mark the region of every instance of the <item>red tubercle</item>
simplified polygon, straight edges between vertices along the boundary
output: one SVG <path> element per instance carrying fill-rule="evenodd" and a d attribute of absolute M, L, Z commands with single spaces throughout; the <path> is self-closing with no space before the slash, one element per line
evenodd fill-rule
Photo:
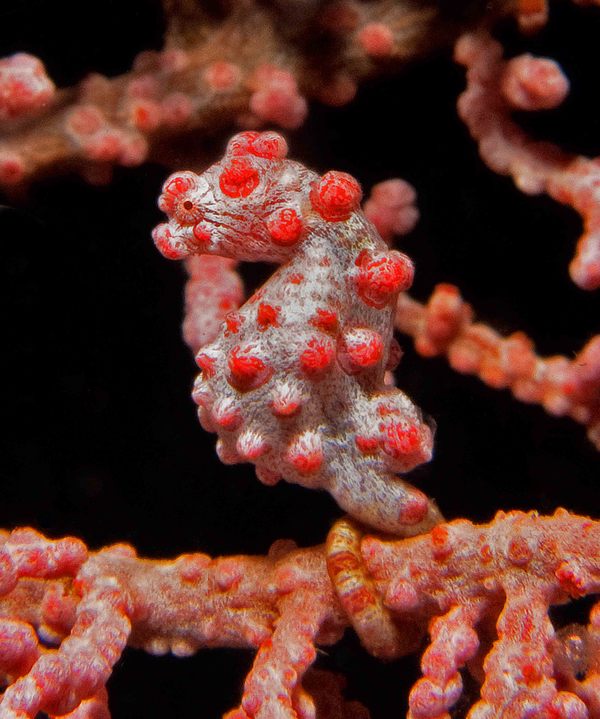
<path fill-rule="evenodd" d="M 382 309 L 396 298 L 399 292 L 404 291 L 411 286 L 414 275 L 414 270 L 411 260 L 404 254 L 394 251 L 387 253 L 371 254 L 363 249 L 354 263 L 358 266 L 358 272 L 355 278 L 358 294 L 364 303 L 377 309 Z"/>
<path fill-rule="evenodd" d="M 163 124 L 171 128 L 180 128 L 186 125 L 192 116 L 194 109 L 192 101 L 190 97 L 184 93 L 180 92 L 173 92 L 165 96 L 160 104 Z"/>
<path fill-rule="evenodd" d="M 299 285 L 300 284 L 304 281 L 304 275 L 301 273 L 291 273 L 288 277 L 289 282 L 293 284 Z"/>
<path fill-rule="evenodd" d="M 239 435 L 236 444 L 236 450 L 242 458 L 248 461 L 255 461 L 266 454 L 271 450 L 271 446 L 267 440 L 260 434 L 252 430 L 248 430 Z"/>
<path fill-rule="evenodd" d="M 393 404 L 387 404 L 383 403 L 378 405 L 376 409 L 378 415 L 382 417 L 395 416 L 400 416 L 401 412 L 399 408 Z"/>
<path fill-rule="evenodd" d="M 314 473 L 320 469 L 324 461 L 324 457 L 321 439 L 316 433 L 307 431 L 296 439 L 288 448 L 286 455 L 287 461 L 301 474 L 306 475 Z"/>
<path fill-rule="evenodd" d="M 258 185 L 260 180 L 258 171 L 249 160 L 243 157 L 235 157 L 225 166 L 219 178 L 219 185 L 223 193 L 227 196 L 233 198 L 246 197 L 251 194 Z"/>
<path fill-rule="evenodd" d="M 300 408 L 300 404 L 297 402 L 289 400 L 285 400 L 281 398 L 277 398 L 272 401 L 271 405 L 271 409 L 274 415 L 278 417 L 292 417 L 296 415 Z"/>
<path fill-rule="evenodd" d="M 212 418 L 217 425 L 221 428 L 230 431 L 237 429 L 242 424 L 243 420 L 242 414 L 240 409 L 231 398 L 223 398 L 214 403 L 212 410 Z"/>
<path fill-rule="evenodd" d="M 286 157 L 288 152 L 288 148 L 286 140 L 279 133 L 273 132 L 261 132 L 252 144 L 252 154 L 265 159 L 282 159 Z"/>
<path fill-rule="evenodd" d="M 256 389 L 264 384 L 269 380 L 273 373 L 273 368 L 253 353 L 255 348 L 252 344 L 244 347 L 238 346 L 234 347 L 229 354 L 228 363 L 229 372 L 227 378 L 228 383 L 239 391 L 244 392 Z"/>
<path fill-rule="evenodd" d="M 270 407 L 274 416 L 281 418 L 291 417 L 297 415 L 303 403 L 304 399 L 303 395 L 299 388 L 285 381 L 284 383 L 276 387 L 273 392 Z"/>
<path fill-rule="evenodd" d="M 400 422 L 390 422 L 386 424 L 381 424 L 379 428 L 382 435 L 380 441 L 380 445 L 383 451 L 391 457 L 395 459 L 399 459 L 413 454 L 419 450 L 421 442 L 421 438 L 418 428 L 413 425 Z"/>
<path fill-rule="evenodd" d="M 333 342 L 327 338 L 320 338 L 312 337 L 307 344 L 307 348 L 300 354 L 300 366 L 303 372 L 312 378 L 317 378 L 324 374 L 329 368 L 333 361 L 335 353 Z"/>
<path fill-rule="evenodd" d="M 378 451 L 379 447 L 379 440 L 374 437 L 368 437 L 360 435 L 355 436 L 355 443 L 360 452 L 367 455 L 373 454 Z"/>
<path fill-rule="evenodd" d="M 214 377 L 216 371 L 215 364 L 215 359 L 211 357 L 205 353 L 199 352 L 195 358 L 196 363 L 203 373 L 203 377 L 210 378 Z"/>
<path fill-rule="evenodd" d="M 56 94 L 56 87 L 47 75 L 43 62 L 34 56 L 26 53 L 16 53 L 16 54 L 0 59 L 0 119 L 13 119 L 27 116 L 46 108 L 50 105 Z"/>
<path fill-rule="evenodd" d="M 266 159 L 282 159 L 286 157 L 288 151 L 288 147 L 284 138 L 278 133 L 271 131 L 262 132 L 252 131 L 245 131 L 234 136 L 229 142 L 226 151 L 228 155 L 238 156 L 247 154 Z"/>
<path fill-rule="evenodd" d="M 343 221 L 349 218 L 351 214 L 359 208 L 362 197 L 362 191 L 358 182 L 349 174 L 337 171 L 330 171 L 321 177 L 313 186 L 310 193 L 310 199 L 312 207 L 324 220 L 333 222 Z"/>
<path fill-rule="evenodd" d="M 155 245 L 162 255 L 168 259 L 178 260 L 188 256 L 189 252 L 184 242 L 173 234 L 170 227 L 167 223 L 161 223 L 152 231 L 152 235 Z"/>
<path fill-rule="evenodd" d="M 208 246 L 210 244 L 211 236 L 210 230 L 208 230 L 206 225 L 200 224 L 196 224 L 193 228 L 192 232 L 194 239 L 197 243 L 200 248 Z M 197 208 L 193 208 L 197 210 L 198 212 Z"/>
<path fill-rule="evenodd" d="M 491 548 L 488 543 L 483 543 L 479 549 L 479 554 L 483 563 L 486 564 L 490 563 L 493 559 L 493 553 Z"/>
<path fill-rule="evenodd" d="M 383 355 L 383 341 L 381 335 L 377 331 L 366 328 L 353 328 L 345 331 L 338 343 L 337 356 L 339 364 L 346 373 L 351 375 L 375 367 L 380 361 Z"/>
<path fill-rule="evenodd" d="M 450 536 L 448 528 L 444 525 L 438 525 L 433 527 L 430 533 L 430 539 L 432 546 L 432 553 L 434 558 L 438 561 L 442 561 L 448 558 L 452 553 L 452 547 L 449 541 Z"/>
<path fill-rule="evenodd" d="M 318 308 L 313 316 L 309 320 L 309 324 L 327 333 L 333 334 L 337 332 L 339 321 L 336 311 Z"/>
<path fill-rule="evenodd" d="M 240 313 L 236 311 L 232 311 L 227 314 L 224 319 L 225 325 L 225 336 L 229 336 L 231 334 L 237 334 L 241 326 L 244 321 L 244 317 Z"/>
<path fill-rule="evenodd" d="M 270 327 L 275 327 L 279 326 L 278 319 L 281 307 L 277 306 L 273 306 L 262 301 L 258 306 L 257 311 L 257 324 L 260 331 L 264 331 Z"/>
<path fill-rule="evenodd" d="M 194 553 L 192 554 L 182 554 L 177 559 L 177 566 L 182 581 L 188 583 L 196 584 L 206 573 L 207 568 L 210 564 L 211 560 L 210 556 L 200 553 Z"/>
<path fill-rule="evenodd" d="M 398 519 L 401 523 L 409 526 L 417 524 L 424 520 L 427 514 L 429 507 L 429 501 L 425 494 L 411 486 L 409 493 L 403 501 L 398 514 Z"/>
<path fill-rule="evenodd" d="M 289 246 L 294 244 L 299 240 L 303 230 L 303 224 L 302 220 L 296 211 L 292 208 L 284 208 L 273 213 L 267 221 L 267 228 L 274 243 L 283 246 Z"/>
<path fill-rule="evenodd" d="M 507 555 L 512 564 L 519 566 L 523 566 L 529 563 L 533 556 L 532 550 L 527 541 L 524 537 L 516 537 L 510 541 L 507 550 Z"/>

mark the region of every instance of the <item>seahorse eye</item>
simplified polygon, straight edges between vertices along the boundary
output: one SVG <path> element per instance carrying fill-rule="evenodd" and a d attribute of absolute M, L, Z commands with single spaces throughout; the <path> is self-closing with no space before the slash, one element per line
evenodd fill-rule
<path fill-rule="evenodd" d="M 174 216 L 179 223 L 183 225 L 193 225 L 203 219 L 203 209 L 201 204 L 188 196 L 181 199 L 181 201 L 177 203 L 174 209 Z"/>

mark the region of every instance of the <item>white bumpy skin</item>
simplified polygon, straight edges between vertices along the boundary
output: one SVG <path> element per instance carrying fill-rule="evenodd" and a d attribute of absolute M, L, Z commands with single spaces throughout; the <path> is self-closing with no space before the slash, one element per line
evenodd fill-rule
<path fill-rule="evenodd" d="M 409 398 L 384 382 L 385 370 L 393 367 L 400 353 L 393 337 L 393 314 L 399 292 L 411 286 L 413 267 L 406 255 L 389 250 L 360 209 L 361 191 L 356 180 L 342 172 L 329 172 L 321 177 L 285 157 L 287 150 L 284 138 L 272 132 L 244 132 L 231 139 L 224 158 L 203 173 L 179 172 L 166 181 L 158 204 L 170 219 L 156 228 L 153 237 L 158 248 L 167 258 L 178 259 L 200 254 L 219 255 L 239 260 L 276 262 L 282 264 L 265 285 L 238 310 L 227 315 L 218 339 L 200 348 L 196 360 L 201 369 L 193 394 L 203 427 L 218 434 L 217 452 L 224 463 L 253 462 L 260 480 L 270 485 L 282 479 L 309 487 L 327 489 L 344 509 L 367 525 L 405 536 L 423 532 L 442 519 L 434 504 L 419 491 L 395 475 L 431 459 L 433 433 Z"/>

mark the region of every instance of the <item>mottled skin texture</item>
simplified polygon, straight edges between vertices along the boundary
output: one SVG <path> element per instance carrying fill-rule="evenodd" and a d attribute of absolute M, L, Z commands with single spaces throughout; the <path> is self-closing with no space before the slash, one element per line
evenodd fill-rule
<path fill-rule="evenodd" d="M 225 463 L 253 461 L 260 479 L 270 485 L 281 478 L 309 487 L 326 488 L 344 509 L 368 524 L 394 533 L 412 535 L 423 531 L 441 518 L 435 508 L 422 494 L 393 474 L 409 470 L 431 457 L 432 432 L 407 396 L 384 383 L 393 329 L 393 310 L 399 292 L 407 288 L 412 278 L 412 264 L 403 254 L 389 250 L 360 209 L 360 190 L 355 180 L 342 173 L 327 173 L 323 178 L 284 157 L 286 149 L 283 139 L 274 133 L 243 133 L 231 141 L 224 159 L 199 176 L 189 172 L 174 174 L 166 181 L 159 205 L 169 214 L 169 223 L 159 226 L 154 233 L 156 245 L 167 257 L 178 258 L 205 253 L 245 260 L 278 262 L 283 265 L 240 310 L 227 316 L 217 339 L 199 350 L 197 361 L 203 371 L 195 385 L 194 394 L 203 427 L 219 434 L 218 453 Z"/>

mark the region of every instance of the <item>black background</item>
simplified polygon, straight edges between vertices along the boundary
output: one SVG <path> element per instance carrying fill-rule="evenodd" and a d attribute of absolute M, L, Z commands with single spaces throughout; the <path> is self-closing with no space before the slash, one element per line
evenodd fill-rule
<path fill-rule="evenodd" d="M 270 489 L 257 482 L 250 466 L 222 467 L 214 453 L 214 437 L 200 430 L 189 394 L 196 367 L 180 336 L 183 273 L 178 265 L 161 258 L 152 245 L 149 231 L 162 218 L 155 201 L 167 170 L 153 164 L 117 171 L 112 185 L 94 189 L 73 176 L 37 182 L 22 201 L 6 198 L 0 212 L 1 271 L 0 468 L 0 526 L 31 525 L 53 536 L 75 533 L 94 548 L 116 541 L 131 541 L 143 555 L 159 557 L 197 550 L 213 554 L 264 553 L 277 538 L 290 537 L 303 546 L 321 542 L 339 511 L 329 497 L 282 483 Z M 418 190 L 422 221 L 401 246 L 417 263 L 414 295 L 423 300 L 438 281 L 456 282 L 482 318 L 503 332 L 526 329 L 542 354 L 574 354 L 598 328 L 599 296 L 576 289 L 566 272 L 581 226 L 578 215 L 544 197 L 528 198 L 484 167 L 455 112 L 455 98 L 464 85 L 464 73 L 443 53 L 396 77 L 378 80 L 362 88 L 354 104 L 340 110 L 314 105 L 305 126 L 288 136 L 292 156 L 320 171 L 335 168 L 352 172 L 366 187 L 395 175 L 411 180 Z M 549 513 L 559 505 L 584 514 L 598 515 L 598 457 L 579 426 L 567 419 L 557 419 L 449 370 L 444 360 L 421 360 L 401 338 L 406 354 L 398 370 L 398 383 L 438 424 L 434 461 L 410 475 L 417 485 L 436 498 L 446 516 L 488 521 L 498 509 L 536 509 Z M 137 51 L 160 46 L 163 22 L 158 2 L 147 1 L 77 3 L 30 0 L 0 9 L 0 57 L 22 49 L 41 56 L 58 85 L 71 84 L 93 69 L 111 75 L 126 71 Z M 235 705 L 252 654 L 219 649 L 187 660 L 153 658 L 128 650 L 109 684 L 114 718 L 216 716 Z M 600 124 L 596 106 L 600 9 L 581 10 L 558 2 L 551 25 L 536 39 L 521 40 L 509 25 L 500 31 L 511 53 L 527 49 L 559 59 L 573 82 L 572 94 L 561 110 L 521 119 L 534 133 L 590 155 L 600 155 Z M 414 681 L 414 658 L 384 666 L 367 657 L 351 636 L 319 658 L 320 663 L 348 674 L 351 696 L 367 703 L 375 717 L 403 714 L 407 682 Z M 218 155 L 230 130 L 215 138 L 197 138 Z M 266 268 L 244 268 L 249 288 L 266 275 Z"/>

